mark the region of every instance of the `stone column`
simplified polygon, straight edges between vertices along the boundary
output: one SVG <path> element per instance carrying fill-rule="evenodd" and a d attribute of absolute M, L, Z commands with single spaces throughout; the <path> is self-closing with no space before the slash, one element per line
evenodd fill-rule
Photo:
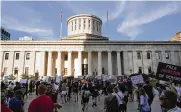
<path fill-rule="evenodd" d="M 72 51 L 68 51 L 68 74 L 66 75 L 71 76 L 72 74 L 71 68 L 72 58 Z"/>
<path fill-rule="evenodd" d="M 155 74 L 157 70 L 157 62 L 156 51 L 152 51 L 152 72 L 153 70 Z"/>
<path fill-rule="evenodd" d="M 90 50 L 88 53 L 88 75 L 93 75 L 92 72 L 92 52 Z"/>
<path fill-rule="evenodd" d="M 142 51 L 142 58 L 143 66 L 142 64 L 143 69 L 143 73 L 146 73 L 147 75 L 148 71 L 149 61 L 147 58 L 147 52 L 149 51 Z M 150 58 L 151 60 L 151 55 Z"/>
<path fill-rule="evenodd" d="M 98 51 L 98 75 L 102 75 L 102 53 L 101 52 L 103 51 Z M 108 65 L 109 65 L 109 64 L 108 63 Z"/>
<path fill-rule="evenodd" d="M 111 56 L 112 51 L 108 51 L 108 75 L 112 75 L 112 54 Z"/>
<path fill-rule="evenodd" d="M 174 51 L 170 51 L 171 60 L 171 64 L 176 65 L 175 58 L 176 60 L 176 56 Z"/>
<path fill-rule="evenodd" d="M 43 51 L 41 52 L 42 56 L 41 59 L 42 59 L 41 63 L 42 63 L 41 69 L 40 76 L 44 76 L 45 74 L 45 51 Z"/>
<path fill-rule="evenodd" d="M 180 67 L 181 65 L 181 51 L 179 51 L 179 59 L 177 60 L 180 60 Z"/>
<path fill-rule="evenodd" d="M 139 67 L 138 69 L 138 64 L 137 51 L 133 51 L 133 67 L 134 69 L 133 73 L 138 73 Z M 142 60 L 142 57 L 141 58 Z"/>
<path fill-rule="evenodd" d="M 51 76 L 52 74 L 52 51 L 51 51 L 49 52 L 48 53 L 48 69 L 47 76 Z"/>
<path fill-rule="evenodd" d="M 120 55 L 120 51 L 117 51 L 117 63 L 118 75 L 122 75 L 121 70 L 121 62 Z"/>
<path fill-rule="evenodd" d="M 11 69 L 11 70 L 8 75 L 11 74 L 13 74 L 14 70 L 14 58 L 15 52 L 14 51 L 10 51 L 9 54 L 9 63 L 10 63 L 8 67 Z M 8 72 L 8 71 L 7 70 L 7 72 Z"/>
<path fill-rule="evenodd" d="M 124 75 L 128 75 L 129 73 L 129 72 L 128 68 L 129 70 L 128 65 L 128 53 L 129 52 L 125 51 L 123 53 L 123 58 L 124 62 L 123 60 L 124 65 L 123 63 L 124 71 Z"/>
<path fill-rule="evenodd" d="M 3 68 L 4 56 L 4 51 L 0 51 L 0 72 L 3 72 Z"/>
<path fill-rule="evenodd" d="M 61 76 L 61 51 L 58 51 L 57 64 L 58 62 L 57 69 L 57 75 L 60 76 Z"/>
<path fill-rule="evenodd" d="M 166 54 L 165 56 L 165 51 L 161 51 L 161 59 L 163 63 L 166 63 L 166 56 L 165 58 Z"/>
<path fill-rule="evenodd" d="M 78 51 L 78 61 L 79 67 L 78 72 L 78 76 L 82 76 L 82 51 Z"/>

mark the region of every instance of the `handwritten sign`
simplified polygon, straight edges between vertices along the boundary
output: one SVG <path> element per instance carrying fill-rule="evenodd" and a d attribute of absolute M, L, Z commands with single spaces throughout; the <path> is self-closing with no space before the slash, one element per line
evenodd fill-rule
<path fill-rule="evenodd" d="M 137 84 L 144 83 L 144 81 L 142 75 L 134 75 L 136 76 L 131 76 L 131 80 L 133 84 Z"/>
<path fill-rule="evenodd" d="M 157 68 L 156 79 L 167 81 L 170 81 L 171 80 L 175 83 L 180 83 L 181 85 L 181 67 L 179 66 L 169 64 L 160 62 L 159 63 Z"/>

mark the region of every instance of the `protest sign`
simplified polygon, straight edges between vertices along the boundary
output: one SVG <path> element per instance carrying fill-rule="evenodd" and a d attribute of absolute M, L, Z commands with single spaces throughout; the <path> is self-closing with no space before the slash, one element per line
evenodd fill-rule
<path fill-rule="evenodd" d="M 131 80 L 133 84 L 137 84 L 144 83 L 144 81 L 142 75 L 133 75 L 135 76 L 131 76 Z"/>
<path fill-rule="evenodd" d="M 27 79 L 22 79 L 21 78 L 20 83 L 23 84 L 27 83 Z"/>
<path fill-rule="evenodd" d="M 165 63 L 159 62 L 157 69 L 156 78 L 157 79 L 165 81 L 173 81 L 175 83 L 180 83 L 181 85 L 181 67 L 179 66 L 169 64 Z"/>

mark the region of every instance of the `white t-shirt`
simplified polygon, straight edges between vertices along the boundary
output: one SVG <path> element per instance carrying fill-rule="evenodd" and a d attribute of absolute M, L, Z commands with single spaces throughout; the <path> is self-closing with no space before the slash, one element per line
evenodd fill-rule
<path fill-rule="evenodd" d="M 175 88 L 177 91 L 178 96 L 180 97 L 181 95 L 181 88 L 179 87 L 175 87 Z M 177 101 L 180 102 L 179 99 L 178 97 Z"/>
<path fill-rule="evenodd" d="M 116 96 L 119 104 L 123 104 L 122 100 L 124 96 L 122 92 L 121 91 L 117 93 L 112 94 Z"/>

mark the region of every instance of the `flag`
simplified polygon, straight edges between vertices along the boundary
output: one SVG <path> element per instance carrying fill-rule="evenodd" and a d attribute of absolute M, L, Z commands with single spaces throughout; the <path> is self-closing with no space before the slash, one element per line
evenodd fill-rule
<path fill-rule="evenodd" d="M 60 13 L 60 18 L 62 22 L 62 10 Z"/>

